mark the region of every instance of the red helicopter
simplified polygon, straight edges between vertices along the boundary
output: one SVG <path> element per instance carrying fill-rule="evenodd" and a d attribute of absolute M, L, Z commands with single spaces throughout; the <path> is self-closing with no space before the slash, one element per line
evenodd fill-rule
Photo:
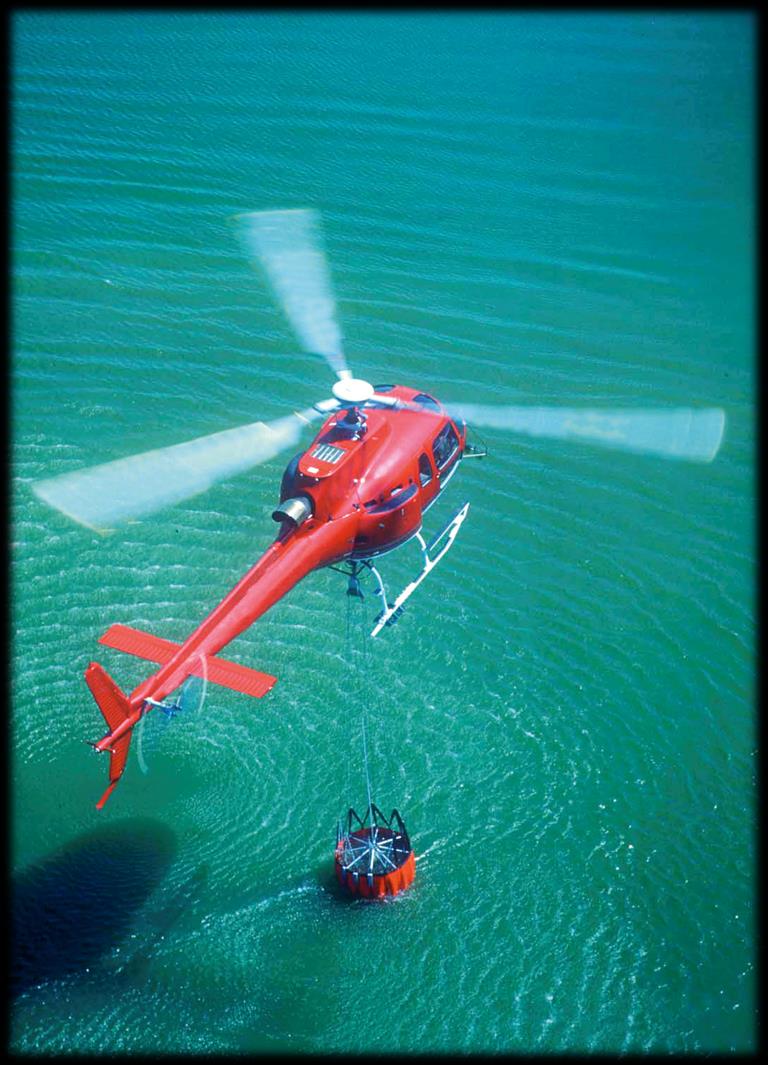
<path fill-rule="evenodd" d="M 403 385 L 372 385 L 353 376 L 345 361 L 327 264 L 322 250 L 318 213 L 308 210 L 252 212 L 238 217 L 243 242 L 265 276 L 305 350 L 323 356 L 337 377 L 332 398 L 268 424 L 259 422 L 38 482 L 32 487 L 39 497 L 79 523 L 102 532 L 202 491 L 217 480 L 250 468 L 299 443 L 305 424 L 324 416 L 322 427 L 307 448 L 294 457 L 283 474 L 279 503 L 272 515 L 280 528 L 272 545 L 181 645 L 117 623 L 100 638 L 101 643 L 161 665 L 128 696 L 95 661 L 85 670 L 85 679 L 110 730 L 92 747 L 110 753 L 109 784 L 96 806 L 102 809 L 125 769 L 132 730 L 151 709 L 160 709 L 170 715 L 183 704 L 164 700 L 197 677 L 259 698 L 272 688 L 277 678 L 217 657 L 219 652 L 315 568 L 334 566 L 348 576 L 348 593 L 361 596 L 360 575 L 371 574 L 382 606 L 371 635 L 396 622 L 405 602 L 450 548 L 469 510 L 466 501 L 428 545 L 421 534 L 423 515 L 442 493 L 464 458 L 486 454 L 468 442 L 466 423 L 551 438 L 574 439 L 671 457 L 710 462 L 721 444 L 725 418 L 722 409 L 597 410 L 442 403 L 425 391 Z M 423 562 L 418 576 L 390 603 L 375 559 L 415 539 Z"/>

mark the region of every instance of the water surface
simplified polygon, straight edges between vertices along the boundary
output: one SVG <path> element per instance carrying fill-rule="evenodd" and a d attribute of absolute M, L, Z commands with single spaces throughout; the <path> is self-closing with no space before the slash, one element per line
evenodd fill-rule
<path fill-rule="evenodd" d="M 21 13 L 14 18 L 12 66 L 12 868 L 20 883 L 71 844 L 126 818 L 153 818 L 176 838 L 174 859 L 91 965 L 49 969 L 14 1002 L 10 1041 L 20 1051 L 743 1051 L 754 1047 L 754 710 L 753 21 L 746 15 L 134 13 Z M 280 684 L 261 702 L 216 688 L 203 715 L 161 738 L 143 775 L 135 757 L 104 812 L 94 810 L 107 769 L 85 744 L 103 728 L 81 674 L 95 657 L 130 691 L 145 672 L 142 664 L 96 643 L 115 620 L 180 641 L 255 560 L 275 533 L 270 517 L 287 455 L 105 539 L 70 523 L 31 495 L 32 480 L 298 409 L 328 394 L 327 367 L 297 347 L 235 240 L 230 216 L 245 210 L 309 206 L 322 210 L 349 361 L 364 379 L 408 383 L 447 399 L 577 406 L 723 406 L 728 419 L 722 451 L 705 466 L 484 431 L 491 458 L 465 466 L 427 522 L 429 536 L 465 498 L 471 509 L 454 549 L 364 661 L 358 617 L 348 639 L 343 578 L 327 570 L 311 576 L 227 650 L 233 659 L 278 675 Z M 369 705 L 374 799 L 404 813 L 418 856 L 416 885 L 388 906 L 344 905 L 327 889 L 337 816 L 365 802 L 360 736 L 361 704 Z M 408 548 L 381 566 L 395 590 L 414 575 L 418 553 Z"/>

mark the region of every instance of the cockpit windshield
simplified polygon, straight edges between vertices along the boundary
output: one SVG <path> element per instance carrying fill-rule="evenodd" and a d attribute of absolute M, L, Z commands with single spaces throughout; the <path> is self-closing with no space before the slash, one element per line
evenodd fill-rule
<path fill-rule="evenodd" d="M 449 422 L 441 431 L 435 439 L 433 445 L 433 453 L 436 465 L 438 470 L 443 468 L 451 459 L 459 447 L 459 441 L 455 431 L 452 425 Z"/>

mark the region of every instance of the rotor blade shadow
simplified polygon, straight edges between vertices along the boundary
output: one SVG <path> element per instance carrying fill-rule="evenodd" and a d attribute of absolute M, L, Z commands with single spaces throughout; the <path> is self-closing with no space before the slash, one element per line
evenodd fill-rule
<path fill-rule="evenodd" d="M 164 901 L 158 910 L 148 912 L 146 920 L 148 929 L 139 945 L 118 970 L 119 977 L 133 983 L 144 979 L 157 947 L 169 934 L 183 914 L 193 911 L 200 899 L 208 879 L 209 871 L 207 865 L 201 864 L 172 894 L 170 898 Z"/>
<path fill-rule="evenodd" d="M 47 858 L 26 868 L 12 879 L 11 993 L 14 997 L 42 983 L 84 971 L 110 951 L 124 937 L 137 911 L 165 877 L 177 851 L 176 835 L 162 823 L 149 819 L 128 819 L 78 837 Z"/>

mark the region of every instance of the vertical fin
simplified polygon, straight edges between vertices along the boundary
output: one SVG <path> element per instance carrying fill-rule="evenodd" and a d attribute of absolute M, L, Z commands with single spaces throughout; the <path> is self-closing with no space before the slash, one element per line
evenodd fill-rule
<path fill-rule="evenodd" d="M 85 673 L 85 679 L 109 727 L 110 732 L 114 732 L 131 714 L 130 704 L 128 698 L 99 663 L 90 663 Z M 110 783 L 97 804 L 97 809 L 102 809 L 125 769 L 132 729 L 129 729 L 119 736 L 111 746 L 104 746 L 110 753 L 109 779 Z"/>

